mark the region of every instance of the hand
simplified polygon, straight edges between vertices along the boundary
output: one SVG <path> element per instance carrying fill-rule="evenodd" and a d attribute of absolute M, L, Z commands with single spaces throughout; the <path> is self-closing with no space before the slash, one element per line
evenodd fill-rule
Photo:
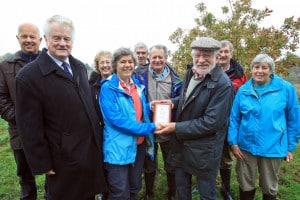
<path fill-rule="evenodd" d="M 55 175 L 56 174 L 52 168 L 51 170 L 46 173 L 48 175 Z"/>
<path fill-rule="evenodd" d="M 158 131 L 162 129 L 163 127 L 163 125 L 159 123 L 155 123 L 156 127 L 155 131 Z"/>
<path fill-rule="evenodd" d="M 289 162 L 293 160 L 293 157 L 291 152 L 288 152 L 288 154 L 286 158 L 284 159 L 288 162 Z"/>
<path fill-rule="evenodd" d="M 231 148 L 233 154 L 237 159 L 241 160 L 245 160 L 245 158 L 242 152 L 238 146 L 239 145 L 232 145 Z"/>
<path fill-rule="evenodd" d="M 162 125 L 162 128 L 159 130 L 157 130 L 153 133 L 158 134 L 170 134 L 175 132 L 175 127 L 176 123 L 175 122 L 171 122 L 171 123 L 160 124 Z"/>

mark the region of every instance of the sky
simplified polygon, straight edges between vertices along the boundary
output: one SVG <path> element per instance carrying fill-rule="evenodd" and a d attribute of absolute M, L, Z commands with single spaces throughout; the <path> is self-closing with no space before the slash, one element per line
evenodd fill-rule
<path fill-rule="evenodd" d="M 13 53 L 20 49 L 16 36 L 18 25 L 25 22 L 30 22 L 36 24 L 40 29 L 42 35 L 43 33 L 43 26 L 46 19 L 56 14 L 63 15 L 71 19 L 74 23 L 76 32 L 73 47 L 72 55 L 79 59 L 85 63 L 92 64 L 94 57 L 98 51 L 103 50 L 113 51 L 120 47 L 127 47 L 132 49 L 137 42 L 143 42 L 149 47 L 156 44 L 161 44 L 166 45 L 171 52 L 175 52 L 176 46 L 169 41 L 170 35 L 178 28 L 189 29 L 195 26 L 194 19 L 200 16 L 195 7 L 198 3 L 202 2 L 207 6 L 207 11 L 211 12 L 218 17 L 222 17 L 221 12 L 221 6 L 228 5 L 228 0 L 134 0 L 86 0 L 82 1 L 78 0 L 74 1 L 54 0 L 47 1 L 33 0 L 22 1 L 18 0 L 10 0 L 1 2 L 0 22 L 1 26 L 0 43 L 0 56 L 9 53 Z M 296 4 L 297 0 L 253 0 L 253 7 L 260 9 L 268 8 L 274 11 L 263 23 L 267 26 L 272 25 L 278 28 L 283 22 L 284 18 L 293 16 L 300 17 L 299 7 Z M 45 46 L 44 39 L 41 45 L 41 49 Z"/>

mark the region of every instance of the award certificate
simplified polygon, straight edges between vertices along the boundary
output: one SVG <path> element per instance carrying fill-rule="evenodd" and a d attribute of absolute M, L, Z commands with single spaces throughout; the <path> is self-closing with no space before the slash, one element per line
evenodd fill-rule
<path fill-rule="evenodd" d="M 156 123 L 167 123 L 171 122 L 171 114 L 172 104 L 170 103 L 155 103 L 154 107 L 153 120 Z"/>

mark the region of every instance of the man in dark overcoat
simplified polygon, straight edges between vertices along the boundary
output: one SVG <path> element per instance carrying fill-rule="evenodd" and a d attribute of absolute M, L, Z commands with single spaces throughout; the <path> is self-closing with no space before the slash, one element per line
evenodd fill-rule
<path fill-rule="evenodd" d="M 23 67 L 16 76 L 16 105 L 17 125 L 20 131 L 20 136 L 28 162 L 33 174 L 46 174 L 47 200 L 81 200 L 94 199 L 95 194 L 101 193 L 106 190 L 106 184 L 104 178 L 102 152 L 102 139 L 100 133 L 99 120 L 95 111 L 92 97 L 87 78 L 87 72 L 83 63 L 71 56 L 74 34 L 74 27 L 71 20 L 63 16 L 55 15 L 47 20 L 45 27 L 45 38 L 48 49 L 44 49 L 37 59 Z"/>
<path fill-rule="evenodd" d="M 229 116 L 233 100 L 234 92 L 230 79 L 216 62 L 216 57 L 221 46 L 217 40 L 209 37 L 200 37 L 191 44 L 192 51 L 193 65 L 188 68 L 184 80 L 182 93 L 179 97 L 172 99 L 172 103 L 177 110 L 176 117 L 176 122 L 165 124 L 165 128 L 154 133 L 161 134 L 166 134 L 173 133 L 171 143 L 171 151 L 170 160 L 175 169 L 175 177 L 177 193 L 179 198 L 188 200 L 192 199 L 191 193 L 192 175 L 196 176 L 197 187 L 203 200 L 217 200 L 216 187 L 216 179 L 220 163 L 224 140 L 227 133 Z"/>

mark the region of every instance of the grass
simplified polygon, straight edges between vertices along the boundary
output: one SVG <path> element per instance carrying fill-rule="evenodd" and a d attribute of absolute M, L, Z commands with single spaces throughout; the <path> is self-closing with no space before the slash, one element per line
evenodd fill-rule
<path fill-rule="evenodd" d="M 1 160 L 0 165 L 0 200 L 15 200 L 19 199 L 19 191 L 18 178 L 16 175 L 16 168 L 14 160 L 12 151 L 9 145 L 9 138 L 7 130 L 7 126 L 6 122 L 0 119 L 0 156 Z M 297 150 L 293 154 L 294 160 L 290 163 L 283 162 L 280 173 L 279 189 L 278 200 L 300 200 L 299 194 L 300 188 L 300 147 L 298 146 Z M 159 162 L 158 171 L 155 184 L 155 193 L 154 200 L 162 200 L 166 199 L 167 186 L 165 173 L 163 169 L 163 163 L 161 155 L 159 151 Z M 38 192 L 38 200 L 42 200 L 44 193 L 44 176 L 37 176 Z M 234 167 L 232 173 L 232 192 L 234 196 L 234 199 L 238 199 L 238 185 L 236 181 L 236 177 Z M 255 200 L 262 199 L 262 195 L 257 182 L 257 190 Z M 199 195 L 196 190 L 193 194 L 193 199 L 199 199 Z M 220 187 L 220 179 L 218 176 L 217 181 L 218 192 Z M 141 197 L 145 190 L 142 190 L 139 196 Z M 222 199 L 219 193 L 218 194 L 218 199 Z"/>

